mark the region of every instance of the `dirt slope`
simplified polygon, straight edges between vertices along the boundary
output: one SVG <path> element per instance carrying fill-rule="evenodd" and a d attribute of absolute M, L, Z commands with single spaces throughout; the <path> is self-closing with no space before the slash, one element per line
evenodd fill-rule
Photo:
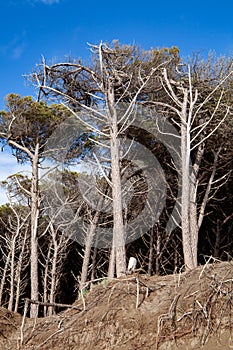
<path fill-rule="evenodd" d="M 68 309 L 55 316 L 36 320 L 25 319 L 24 327 L 20 329 L 22 319 L 19 315 L 7 312 L 7 310 L 1 309 L 0 318 L 0 349 L 45 350 L 70 350 L 74 349 L 83 350 L 102 350 L 106 349 L 125 350 L 173 349 L 186 350 L 194 349 L 217 350 L 226 350 L 232 348 L 231 331 L 233 324 L 233 262 L 227 262 L 202 266 L 193 271 L 180 274 L 159 277 L 155 276 L 151 277 L 140 274 L 129 275 L 109 282 L 105 281 L 98 285 L 82 299 L 78 300 L 74 305 L 75 309 Z"/>

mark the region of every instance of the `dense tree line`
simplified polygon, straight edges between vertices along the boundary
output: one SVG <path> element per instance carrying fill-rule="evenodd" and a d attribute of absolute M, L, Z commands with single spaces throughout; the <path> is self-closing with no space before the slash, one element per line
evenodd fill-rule
<path fill-rule="evenodd" d="M 184 269 L 192 269 L 212 257 L 222 260 L 231 259 L 233 214 L 232 199 L 232 92 L 233 82 L 232 57 L 215 57 L 212 53 L 205 61 L 195 56 L 188 62 L 183 62 L 176 47 L 145 51 L 135 46 L 123 45 L 115 42 L 110 45 L 101 43 L 97 46 L 91 46 L 92 62 L 88 66 L 76 59 L 49 66 L 44 60 L 38 70 L 31 74 L 31 81 L 38 86 L 38 101 L 12 94 L 6 97 L 6 110 L 1 112 L 0 133 L 2 146 L 9 145 L 18 162 L 31 164 L 31 173 L 28 177 L 17 174 L 11 176 L 2 184 L 8 192 L 9 203 L 1 207 L 0 218 L 1 262 L 0 302 L 10 310 L 22 311 L 25 296 L 38 301 L 67 303 L 72 302 L 79 291 L 90 287 L 92 281 L 107 277 L 118 277 L 127 272 L 127 262 L 130 256 L 136 256 L 139 270 L 150 275 L 178 272 Z M 142 145 L 163 166 L 163 173 L 158 171 L 152 181 L 150 175 L 153 161 L 145 156 L 141 165 L 136 162 L 140 152 L 135 143 Z M 91 182 L 89 172 L 73 170 L 73 166 L 88 160 L 95 165 L 95 182 Z M 40 310 L 40 315 L 50 315 L 56 310 L 49 305 Z M 38 306 L 32 303 L 30 312 L 31 318 L 38 315 Z M 166 192 L 160 190 L 166 182 Z M 96 201 L 94 208 L 88 199 Z M 161 205 L 160 217 L 155 217 Z M 135 221 L 141 214 L 142 222 Z M 63 291 L 69 287 L 69 296 Z M 59 161 L 63 169 L 56 168 Z"/>

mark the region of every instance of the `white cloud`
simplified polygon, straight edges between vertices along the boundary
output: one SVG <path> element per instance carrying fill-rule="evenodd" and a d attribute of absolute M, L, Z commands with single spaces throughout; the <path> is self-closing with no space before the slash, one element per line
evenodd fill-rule
<path fill-rule="evenodd" d="M 6 194 L 5 190 L 0 187 L 0 205 L 2 205 L 8 203 L 9 201 Z"/>
<path fill-rule="evenodd" d="M 30 176 L 30 165 L 28 164 L 18 164 L 16 158 L 12 156 L 9 152 L 0 152 L 0 181 L 2 181 L 6 180 L 8 176 L 9 176 L 16 173 L 22 173 L 22 174 Z M 4 204 L 4 203 L 8 202 L 6 191 L 0 186 L 0 205 Z"/>
<path fill-rule="evenodd" d="M 59 0 L 41 0 L 42 3 L 50 5 L 51 4 L 58 3 L 61 1 Z"/>
<path fill-rule="evenodd" d="M 4 204 L 8 202 L 9 202 L 6 191 L 1 185 L 1 181 L 5 181 L 8 177 L 14 174 L 21 174 L 27 176 L 31 179 L 31 170 L 32 170 L 29 162 L 24 164 L 21 164 L 17 162 L 16 157 L 15 157 L 11 154 L 10 150 L 6 148 L 6 151 L 2 152 L 0 150 L 0 205 Z M 39 177 L 43 176 L 44 173 L 47 173 L 49 168 L 53 168 L 52 164 L 48 163 L 46 169 L 46 163 L 43 163 L 43 165 L 44 169 L 40 169 L 39 172 Z"/>
<path fill-rule="evenodd" d="M 39 3 L 41 3 L 47 5 L 57 4 L 61 2 L 63 0 L 8 0 L 8 5 L 13 6 L 20 6 L 20 4 L 26 5 L 29 4 L 33 6 Z"/>
<path fill-rule="evenodd" d="M 4 180 L 9 176 L 15 173 L 20 172 L 28 172 L 30 169 L 30 165 L 28 164 L 19 164 L 14 156 L 12 156 L 12 154 L 8 152 L 0 152 L 0 180 Z"/>
<path fill-rule="evenodd" d="M 25 36 L 26 36 L 26 32 L 25 31 L 18 35 L 17 35 L 14 37 L 8 42 L 0 46 L 0 52 L 2 55 L 6 55 L 14 59 L 19 59 L 22 55 L 25 49 L 26 45 Z"/>
<path fill-rule="evenodd" d="M 20 45 L 15 47 L 12 51 L 12 58 L 15 59 L 19 59 L 22 55 L 24 51 L 25 45 L 26 47 L 25 43 L 23 43 Z"/>
<path fill-rule="evenodd" d="M 42 3 L 46 5 L 49 5 L 56 4 L 60 3 L 60 0 L 35 0 L 31 2 L 38 3 Z"/>

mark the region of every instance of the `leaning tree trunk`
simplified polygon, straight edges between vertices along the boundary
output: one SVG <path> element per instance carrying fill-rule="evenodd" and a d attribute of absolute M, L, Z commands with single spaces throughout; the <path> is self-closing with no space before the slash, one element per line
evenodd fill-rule
<path fill-rule="evenodd" d="M 95 234 L 98 223 L 100 218 L 101 212 L 102 207 L 105 199 L 105 195 L 107 194 L 109 187 L 108 183 L 105 184 L 102 193 L 103 191 L 103 196 L 99 199 L 95 214 L 91 221 L 90 227 L 85 241 L 85 249 L 82 267 L 79 290 L 81 291 L 85 286 L 87 281 L 88 273 L 88 269 L 90 261 L 91 252 L 92 246 L 93 248 Z M 95 258 L 93 258 L 92 278 L 90 279 L 94 279 L 94 263 Z M 95 246 L 95 251 L 94 256 L 96 256 L 96 248 Z"/>
<path fill-rule="evenodd" d="M 85 249 L 83 261 L 82 266 L 82 270 L 81 275 L 80 284 L 79 288 L 81 292 L 85 287 L 87 281 L 88 271 L 91 253 L 91 249 L 93 245 L 95 232 L 96 231 L 96 227 L 98 223 L 100 215 L 100 212 L 96 211 L 96 212 L 90 226 L 90 228 L 87 235 L 85 243 Z"/>

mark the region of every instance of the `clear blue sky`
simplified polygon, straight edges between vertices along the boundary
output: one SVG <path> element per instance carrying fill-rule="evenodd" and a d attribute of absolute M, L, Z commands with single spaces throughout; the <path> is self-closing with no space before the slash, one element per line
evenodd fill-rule
<path fill-rule="evenodd" d="M 87 42 L 98 44 L 101 40 L 110 42 L 114 39 L 118 39 L 122 43 L 130 44 L 135 43 L 146 49 L 153 47 L 169 47 L 175 45 L 179 47 L 181 55 L 185 57 L 193 52 L 202 51 L 203 55 L 207 54 L 209 50 L 215 50 L 218 55 L 222 54 L 229 55 L 233 50 L 233 0 L 214 1 L 204 0 L 189 1 L 151 0 L 144 1 L 120 0 L 116 1 L 106 0 L 99 1 L 59 0 L 2 0 L 0 4 L 1 17 L 0 26 L 0 109 L 4 109 L 4 96 L 11 92 L 26 95 L 36 96 L 36 91 L 31 87 L 25 87 L 25 80 L 22 75 L 30 73 L 40 61 L 43 54 L 48 61 L 53 60 L 58 61 L 63 60 L 66 55 L 87 59 L 89 55 Z M 5 178 L 9 173 L 20 171 L 21 167 L 16 165 L 16 160 L 7 153 L 0 152 L 0 180 Z M 2 191 L 0 197 L 0 202 L 4 201 Z"/>
<path fill-rule="evenodd" d="M 0 80 L 0 108 L 3 108 L 3 100 L 5 95 L 11 92 L 27 95 L 35 95 L 33 88 L 25 87 L 25 81 L 22 75 L 30 73 L 36 63 L 40 63 L 41 55 L 48 59 L 63 60 L 65 55 L 87 58 L 89 54 L 87 43 L 99 43 L 100 40 L 107 41 L 118 39 L 123 43 L 137 43 L 144 48 L 170 46 L 175 45 L 179 47 L 182 57 L 200 50 L 205 54 L 210 50 L 214 50 L 219 54 L 229 55 L 233 50 L 233 0 L 225 0 L 218 2 L 205 0 L 187 1 L 157 1 L 153 0 L 141 1 L 133 0 L 103 1 L 55 0 L 6 0 L 0 2 L 1 18 L 0 25 L 1 29 L 0 50 L 1 73 Z"/>

